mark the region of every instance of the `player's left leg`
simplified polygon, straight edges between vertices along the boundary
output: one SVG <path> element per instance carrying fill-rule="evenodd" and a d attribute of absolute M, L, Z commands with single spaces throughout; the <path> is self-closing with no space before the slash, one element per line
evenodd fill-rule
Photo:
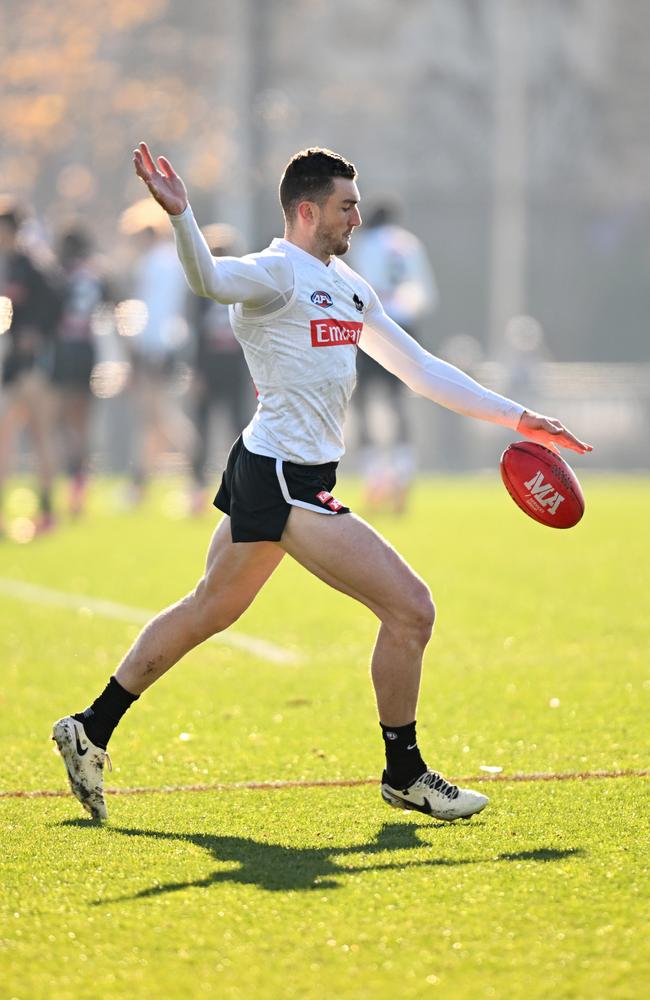
<path fill-rule="evenodd" d="M 431 634 L 435 613 L 428 587 L 389 543 L 361 519 L 352 514 L 329 516 L 293 506 L 281 542 L 282 547 L 300 563 L 330 586 L 356 599 L 372 610 L 381 622 L 371 662 L 371 671 L 386 749 L 387 767 L 382 785 L 383 798 L 392 805 L 416 809 L 448 820 L 469 816 L 485 807 L 488 798 L 471 790 L 459 789 L 443 779 L 439 773 L 428 770 L 417 747 L 415 722 L 423 653 Z"/>
<path fill-rule="evenodd" d="M 115 672 L 115 677 L 126 690 L 139 696 L 187 653 L 211 636 L 228 628 L 244 613 L 283 558 L 284 552 L 278 544 L 268 541 L 237 543 L 232 542 L 230 517 L 224 516 L 215 530 L 207 554 L 205 572 L 194 589 L 179 601 L 162 611 L 145 626 Z"/>

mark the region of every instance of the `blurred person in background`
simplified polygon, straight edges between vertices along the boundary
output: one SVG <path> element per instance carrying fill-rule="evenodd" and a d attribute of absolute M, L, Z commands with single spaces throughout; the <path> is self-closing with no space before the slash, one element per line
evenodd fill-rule
<path fill-rule="evenodd" d="M 143 321 L 139 330 L 125 339 L 132 368 L 130 389 L 134 412 L 132 442 L 132 481 L 127 500 L 134 505 L 141 501 L 148 482 L 155 471 L 163 451 L 170 448 L 183 456 L 190 454 L 193 448 L 194 434 L 192 423 L 183 411 L 173 389 L 178 351 L 187 334 L 185 315 L 187 287 L 174 244 L 162 213 L 152 211 L 152 202 L 148 200 L 134 204 L 122 217 L 121 230 L 132 238 L 136 259 L 133 271 L 132 293 L 136 301 L 143 306 Z"/>
<path fill-rule="evenodd" d="M 34 452 L 38 490 L 38 515 L 35 525 L 37 535 L 53 528 L 52 493 L 55 465 L 51 428 L 53 399 L 51 384 L 54 340 L 61 310 L 61 301 L 51 274 L 21 246 L 20 229 L 26 214 L 22 206 L 8 196 L 0 199 L 0 296 L 3 300 L 9 324 L 3 338 L 5 348 L 2 360 L 2 392 L 0 398 L 0 506 L 2 502 L 2 488 L 8 474 L 16 438 L 20 428 L 27 427 Z M 0 532 L 5 530 L 0 516 Z"/>
<path fill-rule="evenodd" d="M 249 421 L 255 408 L 254 388 L 240 346 L 235 337 L 230 323 L 228 306 L 211 299 L 190 294 L 188 298 L 188 319 L 194 340 L 192 395 L 192 411 L 196 429 L 196 438 L 192 455 L 193 492 L 191 499 L 191 512 L 197 514 L 203 510 L 206 502 L 206 466 L 210 451 L 212 418 L 215 412 L 226 418 L 228 441 L 234 439 Z M 239 234 L 233 227 L 222 224 L 212 224 L 201 230 L 213 256 L 232 256 L 241 253 Z"/>
<path fill-rule="evenodd" d="M 365 481 L 365 502 L 370 508 L 386 506 L 396 512 L 403 512 L 416 470 L 416 458 L 408 415 L 408 389 L 401 381 L 363 352 L 359 352 L 357 361 L 358 383 L 353 399 L 358 422 L 361 466 Z M 376 202 L 368 211 L 350 253 L 350 262 L 357 272 L 374 287 L 388 315 L 412 336 L 418 340 L 418 326 L 423 315 L 435 309 L 438 301 L 438 292 L 433 270 L 422 242 L 399 223 L 400 208 L 396 200 L 385 198 Z M 391 444 L 383 447 L 372 421 L 372 404 L 382 395 L 387 398 L 392 411 L 394 426 Z"/>
<path fill-rule="evenodd" d="M 543 328 L 540 322 L 530 315 L 515 315 L 509 321 L 506 326 L 501 350 L 495 359 L 503 366 L 506 383 L 506 391 L 514 395 L 524 395 L 536 405 L 541 405 L 542 363 L 552 360 L 546 343 Z"/>
<path fill-rule="evenodd" d="M 70 482 L 68 505 L 71 516 L 82 514 L 86 494 L 90 449 L 90 431 L 92 407 L 91 376 L 96 359 L 96 352 L 93 328 L 93 317 L 98 307 L 111 299 L 100 265 L 93 255 L 93 239 L 83 224 L 77 224 L 66 229 L 59 238 L 57 253 L 60 270 L 60 284 L 62 299 L 62 310 L 55 343 L 52 377 L 57 399 L 58 427 L 61 435 L 65 470 Z"/>

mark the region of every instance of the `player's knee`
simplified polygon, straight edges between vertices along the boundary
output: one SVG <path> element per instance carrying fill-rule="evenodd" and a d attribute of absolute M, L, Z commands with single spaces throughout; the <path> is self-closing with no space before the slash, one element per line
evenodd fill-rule
<path fill-rule="evenodd" d="M 394 631 L 399 634 L 404 642 L 411 643 L 424 647 L 430 639 L 434 626 L 436 610 L 429 589 L 421 580 L 415 580 L 407 590 L 402 593 L 403 600 L 400 605 L 392 608 L 385 622 Z"/>
<path fill-rule="evenodd" d="M 423 639 L 425 644 L 429 641 L 434 627 L 436 612 L 435 605 L 432 599 L 431 593 L 426 585 L 422 585 L 413 605 L 413 626 L 418 635 Z"/>

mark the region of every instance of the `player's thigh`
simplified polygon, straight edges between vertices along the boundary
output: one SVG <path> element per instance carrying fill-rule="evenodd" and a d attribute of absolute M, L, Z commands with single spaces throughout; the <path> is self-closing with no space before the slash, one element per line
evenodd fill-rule
<path fill-rule="evenodd" d="M 213 614 L 225 619 L 236 620 L 250 604 L 284 556 L 284 551 L 276 542 L 258 542 L 234 543 L 231 537 L 230 518 L 225 514 L 214 532 L 208 551 L 204 575 L 196 589 L 197 597 L 209 606 Z"/>
<path fill-rule="evenodd" d="M 280 543 L 284 550 L 323 581 L 363 603 L 382 619 L 433 621 L 434 610 L 428 588 L 424 582 L 390 544 L 364 520 L 353 514 L 329 516 L 293 507 Z"/>

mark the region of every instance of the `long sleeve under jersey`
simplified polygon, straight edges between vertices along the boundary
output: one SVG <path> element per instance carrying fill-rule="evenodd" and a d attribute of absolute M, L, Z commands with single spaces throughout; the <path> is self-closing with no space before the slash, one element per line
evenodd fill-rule
<path fill-rule="evenodd" d="M 412 391 L 456 412 L 506 426 L 515 429 L 524 411 L 523 406 L 486 388 L 455 366 L 431 354 L 387 315 L 377 296 L 373 295 L 370 306 L 366 313 L 363 331 L 358 346 L 381 365 L 401 379 Z"/>
<path fill-rule="evenodd" d="M 417 393 L 454 411 L 515 429 L 525 407 L 486 388 L 455 367 L 429 353 L 387 315 L 371 286 L 336 256 L 326 264 L 286 239 L 275 239 L 266 250 L 240 258 L 212 256 L 188 206 L 183 215 L 172 217 L 179 256 L 192 291 L 229 305 L 234 333 L 241 344 L 258 393 L 258 410 L 244 433 L 244 443 L 253 452 L 307 465 L 336 460 L 344 453 L 342 429 L 355 378 L 355 355 L 357 345 Z"/>

